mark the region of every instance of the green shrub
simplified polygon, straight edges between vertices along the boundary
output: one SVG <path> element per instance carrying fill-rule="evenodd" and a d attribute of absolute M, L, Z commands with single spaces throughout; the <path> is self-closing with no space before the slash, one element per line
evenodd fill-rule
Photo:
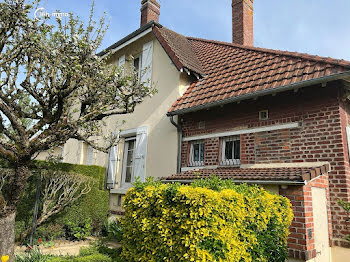
<path fill-rule="evenodd" d="M 293 217 L 290 202 L 285 198 L 268 192 L 258 186 L 236 185 L 232 182 L 213 179 L 198 181 L 192 185 L 169 184 L 165 185 L 158 182 L 137 183 L 126 195 L 124 203 L 125 217 L 121 220 L 124 232 L 122 241 L 123 247 L 122 255 L 125 261 L 240 261 L 258 261 L 281 262 L 287 258 L 286 240 L 289 233 L 288 229 Z"/>
<path fill-rule="evenodd" d="M 48 241 L 58 239 L 65 237 L 66 232 L 62 224 L 50 223 L 49 224 L 45 224 L 41 226 L 39 226 L 36 230 L 36 236 L 41 238 L 46 241 Z"/>
<path fill-rule="evenodd" d="M 81 222 L 87 218 L 91 219 L 91 228 L 89 235 L 85 230 L 84 237 L 89 236 L 91 233 L 97 235 L 102 229 L 103 225 L 107 219 L 109 212 L 108 199 L 110 194 L 104 188 L 105 168 L 97 166 L 92 166 L 76 165 L 64 163 L 52 163 L 41 161 L 34 161 L 32 168 L 34 171 L 40 168 L 57 170 L 69 172 L 73 172 L 94 178 L 96 182 L 89 193 L 83 196 L 73 204 L 64 209 L 62 212 L 52 217 L 44 224 L 37 228 L 36 236 L 48 240 L 62 237 L 70 232 L 62 233 L 57 226 L 58 225 L 66 229 L 70 229 L 72 227 L 78 227 Z M 16 219 L 16 239 L 19 240 L 20 233 L 23 232 L 25 225 L 30 225 L 32 222 L 35 199 L 37 179 L 37 174 L 33 171 L 33 175 L 29 178 L 24 195 L 18 207 Z M 47 228 L 55 229 L 51 234 Z"/>
<path fill-rule="evenodd" d="M 67 257 L 58 257 L 52 258 L 47 260 L 47 262 L 112 262 L 112 259 L 109 257 L 105 255 L 101 254 L 95 254 L 91 255 L 82 257 L 71 257 L 73 256 Z"/>
<path fill-rule="evenodd" d="M 69 239 L 74 240 L 84 240 L 89 236 L 91 235 L 92 226 L 91 225 L 91 220 L 90 218 L 86 218 L 80 222 L 76 224 L 72 222 L 67 222 L 66 226 L 67 230 L 67 235 Z"/>
<path fill-rule="evenodd" d="M 121 222 L 113 221 L 107 221 L 104 226 L 105 236 L 107 236 L 108 239 L 113 240 L 120 242 L 122 239 L 123 232 L 122 231 L 122 227 L 120 223 Z"/>
<path fill-rule="evenodd" d="M 24 254 L 16 255 L 15 260 L 15 262 L 46 262 L 52 258 L 54 257 L 51 255 L 45 255 L 41 253 L 39 249 L 33 249 L 28 253 Z"/>

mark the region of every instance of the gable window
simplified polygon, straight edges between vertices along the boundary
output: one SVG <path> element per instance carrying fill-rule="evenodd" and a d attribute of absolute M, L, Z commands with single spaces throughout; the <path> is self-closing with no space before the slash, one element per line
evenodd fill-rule
<path fill-rule="evenodd" d="M 204 141 L 195 141 L 191 143 L 190 153 L 189 164 L 191 166 L 204 166 L 204 158 L 205 152 Z"/>
<path fill-rule="evenodd" d="M 134 137 L 130 138 L 126 138 L 125 140 L 124 149 L 123 163 L 122 180 L 122 184 L 131 184 L 134 180 L 134 152 L 135 150 L 136 138 Z"/>
<path fill-rule="evenodd" d="M 221 164 L 224 165 L 239 165 L 240 163 L 240 137 L 238 136 L 233 136 L 231 137 L 227 137 L 222 139 L 221 150 L 222 148 L 221 155 Z"/>

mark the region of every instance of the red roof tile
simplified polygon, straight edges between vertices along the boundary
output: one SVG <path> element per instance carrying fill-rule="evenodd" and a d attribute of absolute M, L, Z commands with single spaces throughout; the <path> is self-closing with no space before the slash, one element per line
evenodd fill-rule
<path fill-rule="evenodd" d="M 188 171 L 180 174 L 176 174 L 169 177 L 162 179 L 166 181 L 183 180 L 192 180 L 204 178 L 208 178 L 214 175 L 222 179 L 231 179 L 237 181 L 275 181 L 286 181 L 300 182 L 309 181 L 314 178 L 323 174 L 326 174 L 329 170 L 329 165 L 325 165 L 318 167 L 300 167 L 268 168 L 246 168 L 222 167 L 215 169 L 203 169 Z"/>
<path fill-rule="evenodd" d="M 153 32 L 179 71 L 184 67 L 190 70 L 201 75 L 205 73 L 200 62 L 195 52 L 194 51 L 190 41 L 184 36 L 164 27 L 153 27 Z"/>
<path fill-rule="evenodd" d="M 171 113 L 175 113 L 180 110 L 192 108 L 256 92 L 264 90 L 268 90 L 308 80 L 316 79 L 322 77 L 345 72 L 350 70 L 350 62 L 305 54 L 290 52 L 243 46 L 235 44 L 221 42 L 194 38 L 187 38 L 191 45 L 193 50 L 197 56 L 204 71 L 205 76 L 191 85 L 182 97 L 175 102 L 169 111 Z"/>

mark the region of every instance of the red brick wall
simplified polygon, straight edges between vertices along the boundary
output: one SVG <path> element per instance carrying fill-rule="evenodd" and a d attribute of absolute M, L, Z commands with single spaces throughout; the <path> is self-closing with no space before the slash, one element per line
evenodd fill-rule
<path fill-rule="evenodd" d="M 253 27 L 253 0 L 232 0 L 232 23 L 233 43 L 244 45 L 253 46 L 254 42 L 253 35 L 254 32 Z"/>
<path fill-rule="evenodd" d="M 242 149 L 241 164 L 267 163 L 272 163 L 291 162 L 292 158 L 291 151 L 291 131 L 288 129 L 285 130 L 279 130 L 268 132 L 263 132 L 251 134 L 243 135 L 241 137 L 242 141 L 250 141 L 241 143 L 244 144 L 244 149 Z"/>
<path fill-rule="evenodd" d="M 141 27 L 151 21 L 159 22 L 160 8 L 160 7 L 159 3 L 155 0 L 144 0 L 142 1 L 141 14 L 141 20 L 140 25 Z"/>
<path fill-rule="evenodd" d="M 330 162 L 332 171 L 329 175 L 333 233 L 333 239 L 337 245 L 345 245 L 345 242 L 340 241 L 349 231 L 345 223 L 346 214 L 337 204 L 338 199 L 349 200 L 350 190 L 350 174 L 349 159 L 347 151 L 345 126 L 350 124 L 350 107 L 339 99 L 340 84 L 330 84 L 325 88 L 318 87 L 312 88 L 304 88 L 296 93 L 290 92 L 260 98 L 256 101 L 252 100 L 238 104 L 233 104 L 204 111 L 183 115 L 183 133 L 184 137 L 228 131 L 243 128 L 253 128 L 295 122 L 301 123 L 301 127 L 288 130 L 282 130 L 241 135 L 241 164 L 270 163 L 316 162 L 321 161 Z M 210 148 L 211 153 L 206 154 L 205 164 L 219 164 L 219 158 L 212 154 L 216 146 Z M 269 109 L 269 120 L 259 121 L 258 111 Z M 184 142 L 182 165 L 186 166 L 187 147 Z M 205 129 L 198 129 L 198 121 L 205 121 Z M 211 142 L 206 142 L 206 144 L 214 144 Z"/>
<path fill-rule="evenodd" d="M 314 258 L 316 254 L 314 235 L 313 209 L 312 208 L 312 187 L 325 188 L 327 195 L 327 202 L 329 203 L 328 175 L 323 175 L 311 181 L 305 186 L 300 186 L 290 187 L 286 189 L 280 189 L 280 194 L 287 197 L 291 201 L 293 210 L 294 216 L 290 229 L 290 234 L 288 240 L 288 244 L 289 256 L 297 259 L 308 260 Z M 330 239 L 331 241 L 332 230 L 330 206 L 328 204 L 328 215 Z"/>

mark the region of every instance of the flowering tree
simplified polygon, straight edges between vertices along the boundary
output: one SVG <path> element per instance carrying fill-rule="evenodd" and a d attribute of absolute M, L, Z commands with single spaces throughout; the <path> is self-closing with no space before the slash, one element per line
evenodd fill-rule
<path fill-rule="evenodd" d="M 96 149 L 105 151 L 113 145 L 113 135 L 108 139 L 105 144 L 97 146 L 89 141 L 89 137 L 99 135 L 104 124 L 104 119 L 112 115 L 129 113 L 147 96 L 151 95 L 155 91 L 146 84 L 138 82 L 137 73 L 125 76 L 120 69 L 108 63 L 109 54 L 102 57 L 96 54 L 106 30 L 103 17 L 97 24 L 92 19 L 92 9 L 89 21 L 86 26 L 71 15 L 68 22 L 64 24 L 57 18 L 55 26 L 49 24 L 44 20 L 31 19 L 30 15 L 33 11 L 33 7 L 26 4 L 25 0 L 0 0 L 0 134 L 0 158 L 5 159 L 14 171 L 2 176 L 0 199 L 0 255 L 9 255 L 13 261 L 14 233 L 14 224 L 17 205 L 23 193 L 30 171 L 29 167 L 33 158 L 41 152 L 63 145 L 68 139 L 72 138 L 84 141 Z"/>

